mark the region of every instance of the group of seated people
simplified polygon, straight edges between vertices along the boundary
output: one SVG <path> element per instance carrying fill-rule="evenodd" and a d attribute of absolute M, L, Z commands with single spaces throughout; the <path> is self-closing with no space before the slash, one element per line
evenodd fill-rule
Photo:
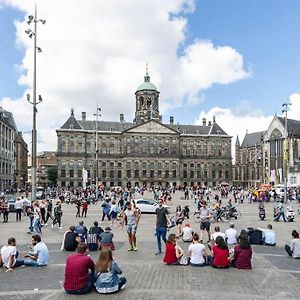
<path fill-rule="evenodd" d="M 89 230 L 84 226 L 83 221 L 80 221 L 78 226 L 70 226 L 68 231 L 65 232 L 62 243 L 61 250 L 70 251 L 75 251 L 79 243 L 83 242 L 87 244 L 90 251 L 102 250 L 102 247 L 107 247 L 114 251 L 115 247 L 113 241 L 113 234 L 110 227 L 106 227 L 105 230 L 98 226 L 98 222 L 95 221 L 93 226 L 91 226 Z"/>
<path fill-rule="evenodd" d="M 217 236 L 207 251 L 206 247 L 200 240 L 198 233 L 194 233 L 192 243 L 189 247 L 186 255 L 178 243 L 178 239 L 175 234 L 169 234 L 167 242 L 165 255 L 163 261 L 168 265 L 189 264 L 196 267 L 202 267 L 208 265 L 217 268 L 227 268 L 231 266 L 241 269 L 251 269 L 252 267 L 251 261 L 252 257 L 252 249 L 247 235 L 239 234 L 238 240 L 238 244 L 234 247 L 233 251 L 230 251 L 226 242 L 222 236 Z M 186 256 L 188 258 L 186 264 L 186 259 L 182 259 Z"/>
<path fill-rule="evenodd" d="M 32 246 L 29 247 L 30 251 L 24 255 L 24 259 L 18 259 L 19 253 L 16 246 L 17 244 L 16 239 L 13 237 L 9 238 L 7 244 L 2 247 L 0 251 L 0 266 L 6 267 L 6 272 L 12 272 L 16 267 L 23 266 L 29 266 L 42 267 L 48 265 L 49 252 L 47 247 L 45 243 L 41 241 L 40 235 L 32 235 Z"/>
<path fill-rule="evenodd" d="M 76 251 L 76 253 L 68 256 L 66 261 L 64 287 L 67 294 L 86 294 L 90 292 L 94 289 L 101 294 L 109 294 L 117 292 L 125 287 L 126 279 L 125 277 L 119 277 L 118 275 L 122 273 L 120 266 L 114 261 L 111 248 L 107 247 L 103 247 L 100 252 L 96 262 L 95 263 L 89 255 L 88 244 L 79 241 Z"/>

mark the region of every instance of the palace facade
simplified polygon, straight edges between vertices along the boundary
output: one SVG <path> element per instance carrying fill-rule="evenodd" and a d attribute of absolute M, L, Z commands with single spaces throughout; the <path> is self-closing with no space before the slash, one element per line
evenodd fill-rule
<path fill-rule="evenodd" d="M 119 122 L 100 121 L 88 120 L 85 112 L 81 113 L 81 118 L 76 117 L 73 108 L 70 116 L 57 132 L 57 141 L 58 185 L 62 187 L 78 187 L 83 185 L 83 175 L 87 172 L 87 185 L 100 184 L 107 186 L 125 186 L 130 187 L 143 185 L 148 186 L 216 186 L 223 182 L 232 183 L 232 169 L 231 138 L 217 123 L 215 118 L 208 122 L 204 117 L 201 125 L 186 125 L 176 124 L 171 116 L 168 124 L 162 123 L 162 118 L 159 112 L 159 91 L 151 81 L 147 71 L 143 83 L 139 85 L 135 94 L 136 104 L 135 117 L 132 123 L 124 122 L 124 115 L 120 114 Z"/>

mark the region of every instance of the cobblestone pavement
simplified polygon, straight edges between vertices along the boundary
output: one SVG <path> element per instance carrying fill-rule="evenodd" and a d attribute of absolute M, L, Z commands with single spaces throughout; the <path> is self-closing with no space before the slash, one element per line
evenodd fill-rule
<path fill-rule="evenodd" d="M 299 299 L 300 289 L 300 261 L 290 259 L 286 254 L 283 248 L 284 244 L 290 242 L 290 234 L 293 229 L 299 229 L 300 215 L 296 214 L 296 223 L 273 223 L 272 218 L 273 203 L 266 204 L 267 220 L 263 222 L 259 221 L 257 204 L 246 204 L 237 206 L 242 214 L 241 218 L 234 222 L 238 230 L 248 226 L 265 228 L 269 222 L 273 224 L 278 237 L 278 247 L 254 246 L 253 270 L 247 271 L 234 269 L 218 270 L 209 267 L 201 268 L 194 268 L 190 266 L 165 266 L 162 262 L 162 256 L 155 256 L 156 245 L 154 231 L 155 215 L 143 215 L 138 230 L 138 252 L 127 252 L 127 237 L 125 228 L 113 227 L 115 238 L 116 249 L 114 256 L 121 266 L 127 279 L 126 288 L 117 294 L 113 295 L 100 295 L 95 292 L 82 296 L 71 296 L 64 293 L 62 286 L 65 260 L 68 253 L 59 251 L 63 234 L 66 228 L 77 223 L 81 219 L 75 218 L 75 207 L 70 205 L 63 205 L 64 214 L 63 219 L 63 230 L 56 228 L 47 227 L 43 229 L 42 240 L 47 244 L 50 251 L 50 261 L 48 266 L 43 268 L 34 268 L 30 267 L 20 268 L 10 273 L 5 273 L 4 269 L 0 268 L 0 299 L 72 299 L 80 297 L 87 299 L 101 298 L 112 299 L 168 299 L 172 300 L 181 299 L 245 299 Z M 26 251 L 31 239 L 27 232 L 27 217 L 17 224 L 14 215 L 10 215 L 9 223 L 0 225 L 0 244 L 5 243 L 8 237 L 13 236 L 17 239 L 18 248 L 22 256 Z M 193 201 L 180 200 L 181 193 L 177 192 L 170 204 L 171 212 L 174 212 L 177 204 L 189 204 L 191 209 L 191 217 L 188 221 L 195 230 L 199 232 L 199 224 L 195 224 L 192 218 L 195 207 Z M 90 227 L 95 219 L 99 221 L 101 209 L 100 203 L 89 207 L 88 218 L 84 218 L 86 225 Z M 221 230 L 225 230 L 229 224 L 221 223 Z M 187 250 L 188 244 L 181 242 L 182 248 Z M 104 227 L 108 225 L 107 220 L 100 226 Z M 98 256 L 95 252 L 91 254 L 94 259 Z M 175 228 L 170 232 L 176 232 Z"/>

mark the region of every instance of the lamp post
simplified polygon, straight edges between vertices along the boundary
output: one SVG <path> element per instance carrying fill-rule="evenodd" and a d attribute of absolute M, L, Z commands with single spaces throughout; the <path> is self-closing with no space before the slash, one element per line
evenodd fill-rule
<path fill-rule="evenodd" d="M 100 117 L 101 116 L 100 111 L 101 113 L 101 108 L 98 107 L 98 102 L 97 104 L 96 113 L 94 115 L 96 118 L 96 122 L 95 131 L 96 129 L 95 138 L 95 152 L 96 168 L 95 177 L 96 195 L 96 202 L 98 199 L 98 176 L 99 178 L 98 171 L 98 157 L 99 153 L 98 146 L 98 117 Z"/>
<path fill-rule="evenodd" d="M 283 103 L 282 106 L 282 113 L 285 113 L 285 127 L 284 146 L 283 158 L 284 166 L 283 164 L 284 174 L 284 191 L 285 189 L 284 196 L 284 200 L 286 204 L 287 200 L 287 186 L 288 168 L 288 139 L 287 120 L 287 115 L 288 107 L 292 104 L 290 103 Z"/>
<path fill-rule="evenodd" d="M 37 23 L 40 22 L 45 25 L 46 21 L 45 20 L 37 18 L 37 5 L 35 5 L 35 16 L 30 15 L 29 14 L 27 24 L 29 25 L 34 22 L 34 31 L 28 28 L 25 32 L 29 37 L 34 39 L 34 54 L 33 77 L 33 101 L 30 101 L 30 96 L 31 95 L 27 94 L 27 101 L 33 105 L 33 117 L 32 140 L 32 155 L 31 178 L 31 200 L 34 201 L 36 200 L 36 165 L 37 143 L 36 117 L 37 110 L 36 105 L 43 101 L 40 94 L 37 101 L 36 92 L 36 52 L 42 52 L 41 48 L 37 46 Z"/>

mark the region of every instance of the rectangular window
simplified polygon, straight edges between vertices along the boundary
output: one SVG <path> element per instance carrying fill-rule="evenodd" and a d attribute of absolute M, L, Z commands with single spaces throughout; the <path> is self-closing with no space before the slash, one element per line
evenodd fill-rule
<path fill-rule="evenodd" d="M 134 174 L 135 178 L 139 178 L 139 170 L 135 170 L 134 172 L 135 176 Z"/>
<path fill-rule="evenodd" d="M 106 170 L 102 170 L 102 178 L 105 179 L 106 177 Z"/>
<path fill-rule="evenodd" d="M 190 171 L 190 178 L 194 178 L 194 171 Z"/>
<path fill-rule="evenodd" d="M 130 177 L 131 179 L 131 170 L 127 170 L 126 172 L 128 180 Z"/>
<path fill-rule="evenodd" d="M 147 175 L 147 170 L 143 169 L 142 172 L 143 177 L 146 177 Z"/>
<path fill-rule="evenodd" d="M 110 170 L 110 179 L 113 179 L 114 177 L 114 170 Z"/>
<path fill-rule="evenodd" d="M 150 177 L 153 178 L 154 176 L 154 170 L 150 170 Z"/>
<path fill-rule="evenodd" d="M 65 181 L 62 181 L 61 184 L 62 187 L 65 187 Z"/>
<path fill-rule="evenodd" d="M 118 173 L 118 178 L 122 178 L 122 171 L 119 170 Z"/>
<path fill-rule="evenodd" d="M 165 173 L 165 177 L 168 178 L 169 178 L 169 170 L 166 170 Z"/>
<path fill-rule="evenodd" d="M 183 178 L 185 178 L 186 180 L 187 176 L 187 171 L 185 169 L 183 172 Z"/>
<path fill-rule="evenodd" d="M 61 177 L 64 177 L 62 178 L 66 177 L 66 170 L 61 170 Z"/>
<path fill-rule="evenodd" d="M 173 178 L 176 178 L 176 170 L 173 170 L 172 173 Z"/>
<path fill-rule="evenodd" d="M 82 170 L 77 170 L 77 176 L 78 178 L 82 178 Z"/>
<path fill-rule="evenodd" d="M 157 174 L 160 178 L 162 173 L 162 172 L 163 171 L 159 170 L 158 169 Z"/>
<path fill-rule="evenodd" d="M 70 178 L 73 178 L 74 176 L 74 170 L 69 170 L 69 174 Z"/>

